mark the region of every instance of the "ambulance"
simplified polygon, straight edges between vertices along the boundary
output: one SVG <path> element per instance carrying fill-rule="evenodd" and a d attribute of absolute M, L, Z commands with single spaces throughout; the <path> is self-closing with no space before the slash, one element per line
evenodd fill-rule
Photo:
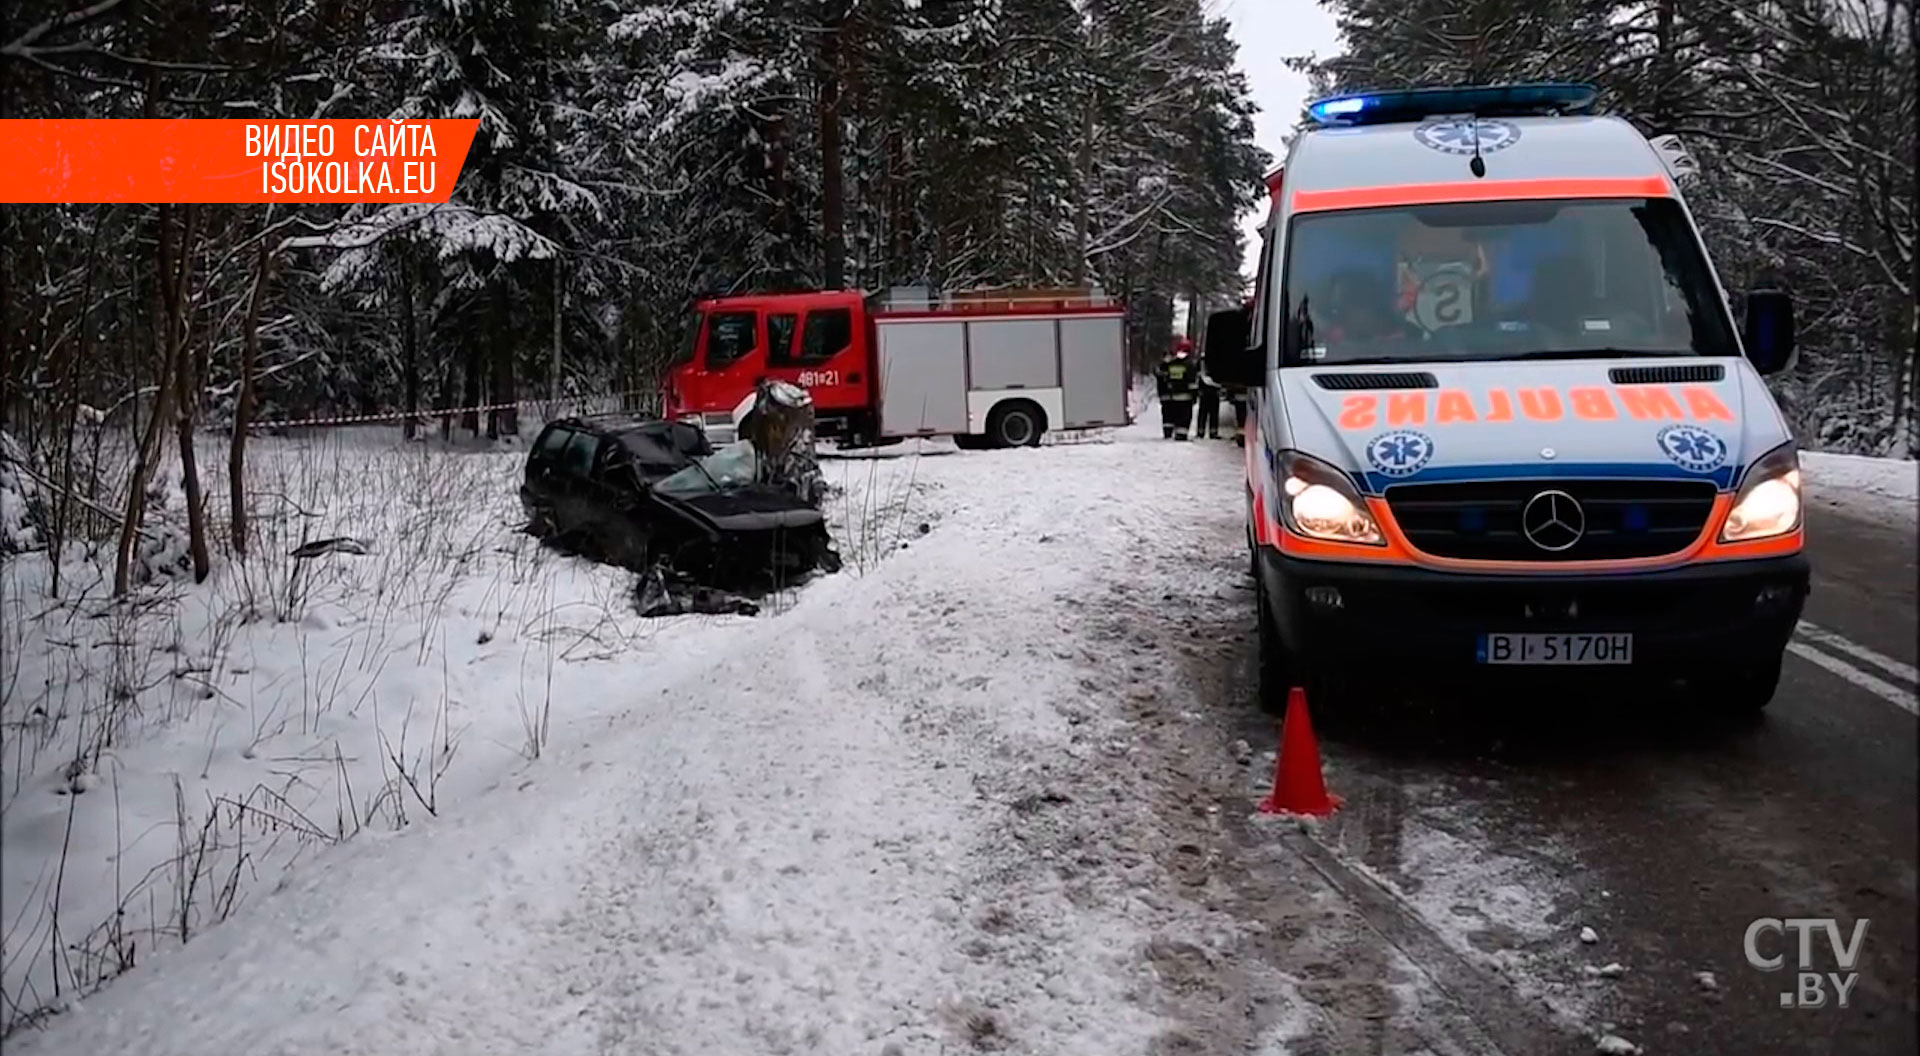
<path fill-rule="evenodd" d="M 1792 366 L 1795 315 L 1787 292 L 1762 279 L 1735 304 L 1715 271 L 1677 184 L 1682 170 L 1623 119 L 1596 114 L 1592 85 L 1528 84 L 1349 95 L 1317 101 L 1275 174 L 1251 308 L 1210 315 L 1204 353 L 1213 378 L 1251 391 L 1246 451 L 1247 536 L 1258 590 L 1261 701 L 1276 708 L 1297 685 L 1317 709 L 1401 682 L 1529 687 L 1549 709 L 1573 686 L 1670 687 L 1703 706 L 1752 714 L 1770 702 L 1809 584 L 1796 445 L 1762 378 Z"/>

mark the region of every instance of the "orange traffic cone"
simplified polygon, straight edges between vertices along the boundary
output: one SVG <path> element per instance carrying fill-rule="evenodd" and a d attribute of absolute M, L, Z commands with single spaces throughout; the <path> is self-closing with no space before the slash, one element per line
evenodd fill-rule
<path fill-rule="evenodd" d="M 1341 798 L 1328 793 L 1325 787 L 1320 757 L 1309 717 L 1305 689 L 1296 686 L 1290 689 L 1280 741 L 1272 792 L 1259 806 L 1260 813 L 1327 816 L 1342 804 Z"/>

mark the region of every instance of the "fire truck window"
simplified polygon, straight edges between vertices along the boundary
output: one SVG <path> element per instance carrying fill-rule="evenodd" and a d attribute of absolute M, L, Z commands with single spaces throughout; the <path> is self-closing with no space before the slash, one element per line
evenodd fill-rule
<path fill-rule="evenodd" d="M 707 347 L 707 365 L 709 369 L 717 369 L 731 364 L 754 350 L 757 344 L 757 316 L 750 312 L 713 313 L 708 320 Z"/>
<path fill-rule="evenodd" d="M 779 314 L 768 316 L 769 354 L 769 363 L 776 366 L 794 363 L 793 343 L 799 316 L 792 314 Z"/>
<path fill-rule="evenodd" d="M 812 312 L 808 315 L 802 346 L 800 360 L 805 363 L 818 363 L 826 361 L 847 348 L 851 342 L 851 312 L 845 307 Z"/>

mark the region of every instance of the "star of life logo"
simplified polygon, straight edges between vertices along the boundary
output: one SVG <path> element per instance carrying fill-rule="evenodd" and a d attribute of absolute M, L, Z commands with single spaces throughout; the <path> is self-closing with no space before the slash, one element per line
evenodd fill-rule
<path fill-rule="evenodd" d="M 1700 427 L 1689 425 L 1675 425 L 1664 428 L 1655 437 L 1663 454 L 1676 465 L 1693 472 L 1710 472 L 1724 464 L 1729 452 L 1727 442 Z"/>
<path fill-rule="evenodd" d="M 1794 1009 L 1819 1009 L 1827 1006 L 1831 997 L 1838 1008 L 1850 1008 L 1850 995 L 1858 980 L 1856 968 L 1870 923 L 1866 917 L 1853 921 L 1850 937 L 1845 937 L 1839 921 L 1832 918 L 1758 918 L 1749 924 L 1744 934 L 1743 951 L 1750 966 L 1767 973 L 1784 969 L 1788 952 L 1796 953 L 1794 986 L 1779 993 L 1779 1007 Z M 1835 971 L 1822 971 L 1828 959 L 1816 955 L 1814 936 L 1823 934 Z M 1788 931 L 1797 933 L 1797 944 L 1781 941 Z"/>
<path fill-rule="evenodd" d="M 1520 138 L 1521 132 L 1518 126 L 1506 121 L 1465 118 L 1453 119 L 1449 118 L 1427 122 L 1416 127 L 1414 137 L 1424 146 L 1445 153 L 1464 156 L 1473 154 L 1476 150 L 1483 155 L 1494 153 L 1509 147 Z"/>
<path fill-rule="evenodd" d="M 1433 440 L 1424 434 L 1409 429 L 1381 434 L 1369 441 L 1366 448 L 1366 457 L 1375 470 L 1389 477 L 1397 478 L 1410 476 L 1424 467 L 1430 460 L 1434 451 Z"/>

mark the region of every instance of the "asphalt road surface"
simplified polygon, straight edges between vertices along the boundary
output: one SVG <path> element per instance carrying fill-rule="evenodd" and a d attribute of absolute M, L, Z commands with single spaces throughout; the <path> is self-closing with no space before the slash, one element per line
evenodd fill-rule
<path fill-rule="evenodd" d="M 1815 509 L 1808 520 L 1814 586 L 1778 694 L 1763 718 L 1739 722 L 1691 716 L 1670 701 L 1620 700 L 1578 705 L 1536 700 L 1409 701 L 1356 728 L 1321 731 L 1329 783 L 1346 805 L 1313 835 L 1245 832 L 1242 849 L 1279 842 L 1345 894 L 1379 935 L 1413 961 L 1483 1037 L 1476 1047 L 1517 1056 L 1595 1051 L 1595 1037 L 1615 1033 L 1649 1053 L 1836 1054 L 1916 1052 L 1916 892 L 1915 539 L 1911 533 Z M 1785 955 L 1782 970 L 1761 971 L 1749 965 L 1744 942 L 1750 923 L 1763 918 L 1834 918 L 1845 944 L 1859 919 L 1868 923 L 1845 1007 L 1838 1007 L 1829 973 L 1839 970 L 1824 931 L 1813 933 L 1808 968 L 1823 975 L 1824 1008 L 1783 1007 L 1782 993 L 1797 990 L 1798 939 L 1792 934 L 1761 933 L 1758 953 Z M 1219 626 L 1240 675 L 1222 680 L 1222 704 L 1249 743 L 1271 749 L 1273 728 L 1242 695 L 1251 678 L 1251 598 Z M 1380 1030 L 1343 1039 L 1340 1051 L 1413 1052 L 1422 1044 Z M 1589 1034 L 1555 1037 L 1548 1010 L 1577 1005 Z M 1508 917 L 1547 921 L 1545 929 L 1515 928 Z M 1242 788 L 1235 806 L 1242 815 L 1256 791 Z"/>

